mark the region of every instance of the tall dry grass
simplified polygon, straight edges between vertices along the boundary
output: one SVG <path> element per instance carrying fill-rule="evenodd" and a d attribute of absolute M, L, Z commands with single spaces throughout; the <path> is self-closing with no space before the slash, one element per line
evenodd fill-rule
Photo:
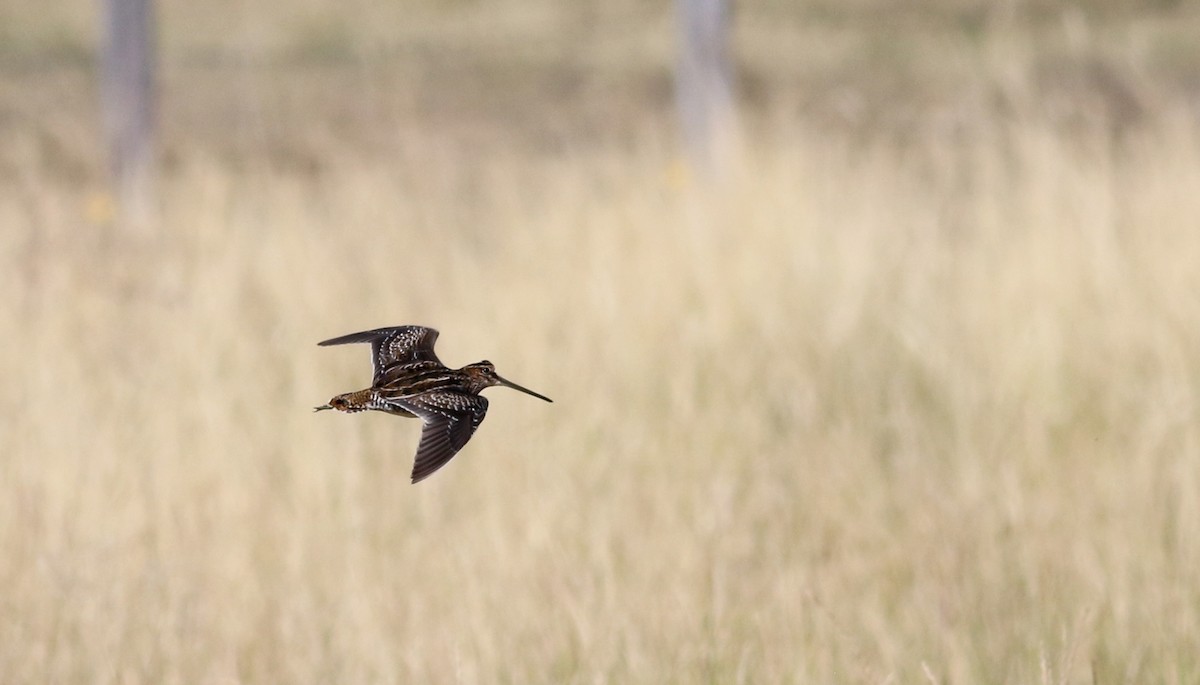
<path fill-rule="evenodd" d="M 107 209 L 81 171 L 48 158 L 39 130 L 70 141 L 86 130 L 57 119 L 30 121 L 6 157 L 15 160 L 0 191 L 0 327 L 7 339 L 0 361 L 0 681 L 7 683 L 481 683 L 688 682 L 1191 683 L 1200 673 L 1200 413 L 1200 127 L 1184 109 L 1165 105 L 1117 135 L 1104 118 L 1067 128 L 1047 117 L 982 108 L 962 134 L 903 141 L 832 135 L 782 113 L 751 125 L 744 162 L 722 191 L 704 191 L 676 173 L 667 125 L 651 114 L 631 124 L 634 138 L 540 148 L 487 135 L 486 155 L 433 136 L 440 124 L 416 116 L 390 138 L 400 156 L 361 154 L 318 139 L 319 165 L 252 158 L 236 165 L 200 146 L 173 152 L 161 186 L 163 234 L 146 241 L 103 227 Z M 311 414 L 309 407 L 368 382 L 366 350 L 314 346 L 330 335 L 401 322 L 440 327 L 439 354 L 452 365 L 488 358 L 508 377 L 555 398 L 553 406 L 495 388 L 489 417 L 460 457 L 420 487 L 406 484 L 419 424 L 383 416 Z"/>

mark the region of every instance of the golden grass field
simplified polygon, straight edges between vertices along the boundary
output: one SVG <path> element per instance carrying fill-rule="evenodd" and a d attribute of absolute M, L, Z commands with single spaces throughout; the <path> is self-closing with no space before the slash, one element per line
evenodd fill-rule
<path fill-rule="evenodd" d="M 586 41 L 548 4 L 421 6 L 375 57 L 343 53 L 382 23 L 362 16 L 328 30 L 316 3 L 280 29 L 247 5 L 225 35 L 173 5 L 164 7 L 164 133 L 159 230 L 150 236 L 122 231 L 101 183 L 85 6 L 41 13 L 14 0 L 7 15 L 28 22 L 31 40 L 0 56 L 0 331 L 0 683 L 69 683 L 1197 683 L 1200 672 L 1200 122 L 1186 86 L 1191 54 L 1169 37 L 1200 19 L 1166 2 L 1136 11 L 957 23 L 915 17 L 919 41 L 893 40 L 867 1 L 776 23 L 770 2 L 742 8 L 737 47 L 744 69 L 743 156 L 718 189 L 699 184 L 679 162 L 670 107 L 670 9 L 597 11 Z M 427 483 L 407 484 L 420 424 L 381 415 L 312 414 L 311 407 L 370 381 L 366 348 L 316 348 L 318 339 L 399 322 L 439 327 L 439 354 L 452 366 L 489 358 L 505 376 L 555 399 L 552 405 L 496 387 L 488 418 L 465 450 Z M 529 30 L 533 47 L 486 52 Z M 759 38 L 783 45 L 776 71 Z"/>

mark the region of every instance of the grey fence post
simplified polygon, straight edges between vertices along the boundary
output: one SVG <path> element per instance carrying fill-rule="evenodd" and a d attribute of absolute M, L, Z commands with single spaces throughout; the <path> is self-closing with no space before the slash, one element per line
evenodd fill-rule
<path fill-rule="evenodd" d="M 733 72 L 729 58 L 730 0 L 675 0 L 679 29 L 679 53 L 676 78 L 676 97 L 682 124 L 684 141 L 691 164 L 700 173 L 712 178 L 723 173 L 731 155 L 734 136 Z"/>
<path fill-rule="evenodd" d="M 128 223 L 145 226 L 151 217 L 154 203 L 155 149 L 155 24 L 152 0 L 103 0 L 104 29 L 100 73 L 103 124 L 110 181 L 118 206 L 119 216 Z"/>

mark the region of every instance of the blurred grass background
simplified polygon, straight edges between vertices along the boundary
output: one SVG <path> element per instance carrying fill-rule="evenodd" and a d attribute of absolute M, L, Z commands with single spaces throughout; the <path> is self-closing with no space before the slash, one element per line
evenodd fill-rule
<path fill-rule="evenodd" d="M 1200 675 L 1200 269 L 1200 10 L 1184 2 L 740 1 L 735 16 L 743 158 L 721 189 L 700 188 L 679 163 L 671 89 L 674 29 L 669 5 L 518 0 L 435 2 L 161 3 L 162 229 L 150 238 L 121 232 L 104 191 L 94 64 L 95 3 L 4 0 L 0 7 L 0 322 L 8 340 L 0 359 L 0 678 L 4 683 L 665 682 L 1193 683 Z M 312 416 L 310 407 L 369 381 L 365 349 L 317 349 L 317 339 L 399 322 L 441 328 L 440 355 L 452 366 L 490 358 L 504 375 L 556 399 L 551 406 L 496 388 L 488 419 L 462 454 L 426 484 L 406 484 L 420 425 L 383 416 Z"/>

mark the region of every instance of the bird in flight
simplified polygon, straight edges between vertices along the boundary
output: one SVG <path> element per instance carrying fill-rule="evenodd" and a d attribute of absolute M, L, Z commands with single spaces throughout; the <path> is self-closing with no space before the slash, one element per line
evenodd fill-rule
<path fill-rule="evenodd" d="M 397 326 L 354 333 L 319 342 L 320 347 L 356 343 L 370 343 L 372 347 L 373 380 L 369 388 L 335 396 L 327 404 L 315 407 L 314 411 L 333 409 L 350 413 L 368 410 L 381 411 L 400 416 L 421 418 L 423 426 L 411 477 L 414 484 L 428 477 L 448 462 L 467 443 L 486 415 L 488 400 L 479 394 L 483 389 L 497 385 L 506 386 L 549 402 L 549 398 L 501 378 L 490 361 L 480 361 L 455 370 L 446 367 L 434 353 L 434 344 L 439 334 L 435 329 L 419 326 Z"/>

